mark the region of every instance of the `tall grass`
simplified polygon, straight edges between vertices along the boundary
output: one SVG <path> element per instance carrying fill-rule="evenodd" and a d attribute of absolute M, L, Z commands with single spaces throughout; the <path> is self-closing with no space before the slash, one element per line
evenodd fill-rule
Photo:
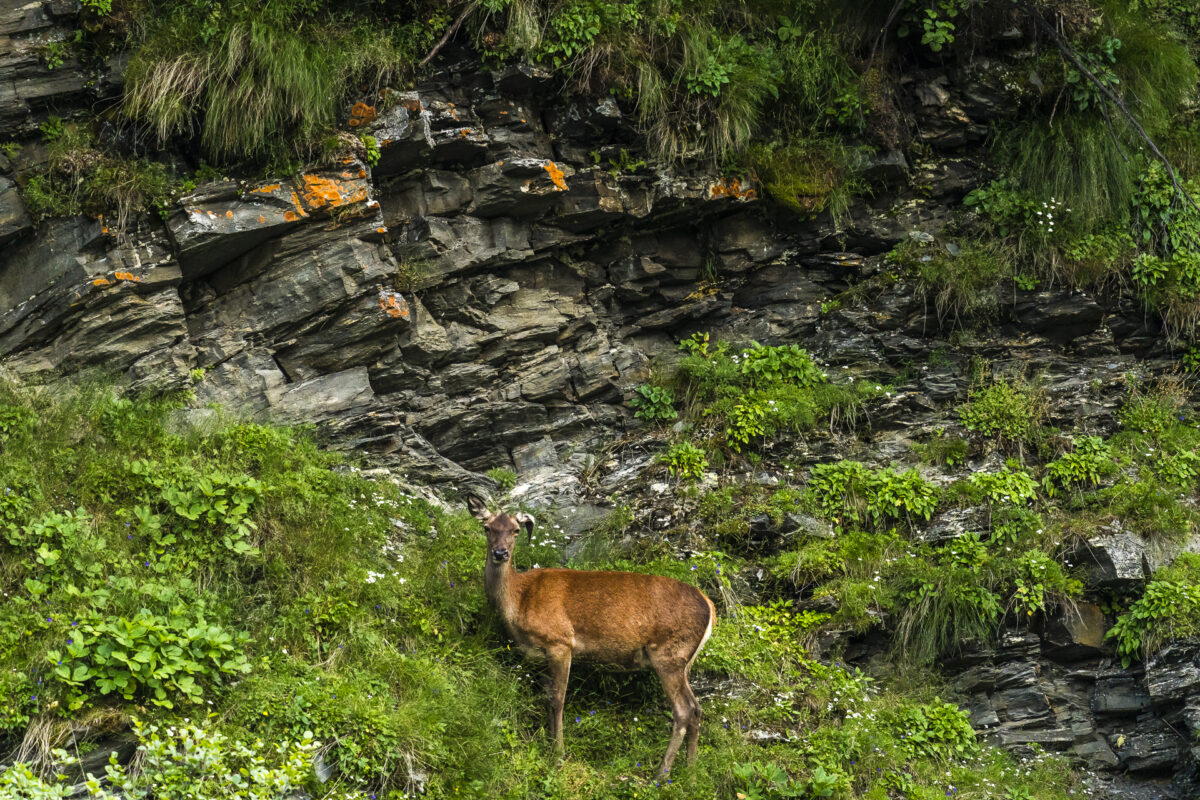
<path fill-rule="evenodd" d="M 310 19 L 275 6 L 253 8 L 236 3 L 214 27 L 167 5 L 150 14 L 129 64 L 122 110 L 127 117 L 146 124 L 161 142 L 176 136 L 195 138 L 209 158 L 226 162 L 245 159 L 282 161 L 311 153 L 319 137 L 332 127 L 350 95 L 369 93 L 408 74 L 439 23 L 384 24 L 369 15 L 348 18 L 318 14 Z"/>
<path fill-rule="evenodd" d="M 851 46 L 830 34 L 824 3 L 793 5 L 762 0 L 734 3 L 656 1 L 634 8 L 609 0 L 587 4 L 549 0 L 514 0 L 501 14 L 485 8 L 476 17 L 477 40 L 500 55 L 515 55 L 562 68 L 576 88 L 591 92 L 609 91 L 632 102 L 652 154 L 667 162 L 698 156 L 716 162 L 743 151 L 775 121 L 787 121 L 788 133 L 821 128 L 830 120 L 825 109 L 857 80 L 844 52 Z M 796 16 L 788 20 L 790 33 L 782 37 L 776 31 L 788 13 Z"/>
<path fill-rule="evenodd" d="M 1144 144 L 1117 109 L 1100 110 L 1095 104 L 1083 111 L 1074 107 L 1065 78 L 1051 78 L 1043 95 L 1043 114 L 996 137 L 1001 161 L 1022 186 L 1036 189 L 1041 196 L 1065 201 L 1070 210 L 1063 225 L 1074 232 L 1090 231 L 1100 222 L 1127 220 L 1139 178 L 1145 169 Z M 1152 139 L 1168 135 L 1186 98 L 1196 90 L 1198 70 L 1185 45 L 1163 25 L 1144 16 L 1131 13 L 1123 3 L 1105 2 L 1104 27 L 1091 37 L 1092 46 L 1107 37 L 1121 41 L 1111 70 L 1118 81 L 1114 88 Z M 1039 63 L 1066 71 L 1056 55 Z M 1076 46 L 1086 52 L 1086 43 Z"/>

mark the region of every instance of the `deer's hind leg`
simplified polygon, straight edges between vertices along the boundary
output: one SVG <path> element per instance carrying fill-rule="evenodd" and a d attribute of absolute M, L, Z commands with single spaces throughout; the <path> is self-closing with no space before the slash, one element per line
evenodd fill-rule
<path fill-rule="evenodd" d="M 685 670 L 683 687 L 690 703 L 691 711 L 687 721 L 686 739 L 687 743 L 686 755 L 688 766 L 694 764 L 697 753 L 701 718 L 701 710 L 700 705 L 690 687 L 690 677 Z"/>
<path fill-rule="evenodd" d="M 689 761 L 695 756 L 691 733 L 694 718 L 695 735 L 698 739 L 698 706 L 688 684 L 686 659 L 657 656 L 652 652 L 651 662 L 660 679 L 672 710 L 673 726 L 667 749 L 659 771 L 664 775 L 668 773 L 687 732 L 689 740 Z"/>

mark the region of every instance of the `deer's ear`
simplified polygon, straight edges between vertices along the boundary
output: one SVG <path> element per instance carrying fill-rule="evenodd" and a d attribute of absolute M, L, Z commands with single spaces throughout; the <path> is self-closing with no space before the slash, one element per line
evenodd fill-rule
<path fill-rule="evenodd" d="M 528 536 L 532 538 L 532 533 L 536 522 L 534 517 L 530 514 L 523 512 L 519 512 L 514 516 L 518 523 L 524 527 Z"/>
<path fill-rule="evenodd" d="M 487 504 L 478 496 L 474 494 L 470 494 L 467 498 L 467 508 L 473 516 L 481 521 L 485 521 L 491 517 L 491 513 L 488 509 Z"/>

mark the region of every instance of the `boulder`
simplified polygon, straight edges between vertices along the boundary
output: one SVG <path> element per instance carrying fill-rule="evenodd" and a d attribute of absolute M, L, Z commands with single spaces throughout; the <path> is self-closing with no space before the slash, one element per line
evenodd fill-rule
<path fill-rule="evenodd" d="M 1105 648 L 1104 638 L 1106 630 L 1104 615 L 1100 607 L 1092 603 L 1080 602 L 1061 606 L 1052 618 L 1046 621 L 1043 636 L 1046 654 L 1057 660 L 1068 661 L 1084 659 L 1100 654 Z"/>
<path fill-rule="evenodd" d="M 1119 531 L 1094 537 L 1079 547 L 1070 560 L 1081 565 L 1086 573 L 1088 586 L 1096 588 L 1116 588 L 1140 585 L 1149 577 L 1151 571 L 1147 560 L 1148 545 L 1140 536 L 1126 531 Z"/>

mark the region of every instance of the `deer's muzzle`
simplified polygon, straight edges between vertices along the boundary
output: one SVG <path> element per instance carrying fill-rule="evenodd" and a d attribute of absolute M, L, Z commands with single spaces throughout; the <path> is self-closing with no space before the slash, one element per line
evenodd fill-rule
<path fill-rule="evenodd" d="M 506 548 L 497 548 L 492 551 L 493 560 L 498 563 L 502 563 L 508 561 L 510 557 L 510 551 Z"/>

